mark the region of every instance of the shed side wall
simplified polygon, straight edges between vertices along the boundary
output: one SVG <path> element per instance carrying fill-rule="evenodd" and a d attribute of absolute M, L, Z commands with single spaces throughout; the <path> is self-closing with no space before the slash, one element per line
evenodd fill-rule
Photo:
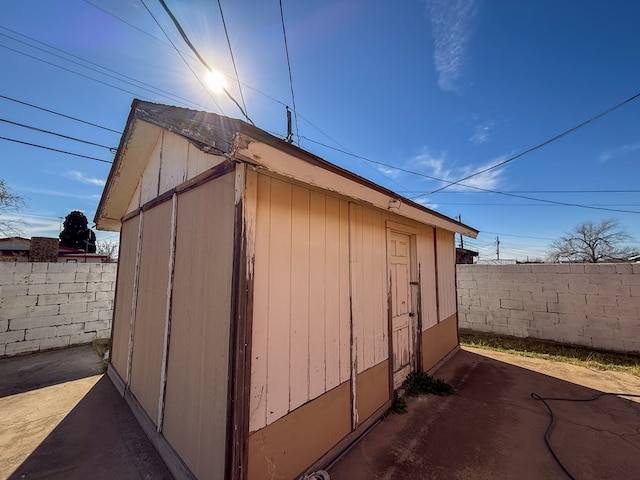
<path fill-rule="evenodd" d="M 111 364 L 123 379 L 126 378 L 126 374 L 132 309 L 132 301 L 134 288 L 136 256 L 138 237 L 139 217 L 134 217 L 123 223 L 121 228 L 120 247 L 118 261 L 118 273 L 115 297 L 114 314 L 112 324 L 112 343 L 110 357 Z"/>
<path fill-rule="evenodd" d="M 158 398 L 160 381 L 161 363 L 164 341 L 164 327 L 166 311 L 171 219 L 171 202 L 166 202 L 144 212 L 144 228 L 143 232 L 138 295 L 135 321 L 130 389 L 154 422 L 158 413 Z"/>
<path fill-rule="evenodd" d="M 163 434 L 197 478 L 224 478 L 226 440 L 228 367 L 234 216 L 234 174 L 229 174 L 178 195 L 177 228 L 171 330 L 166 389 Z"/>

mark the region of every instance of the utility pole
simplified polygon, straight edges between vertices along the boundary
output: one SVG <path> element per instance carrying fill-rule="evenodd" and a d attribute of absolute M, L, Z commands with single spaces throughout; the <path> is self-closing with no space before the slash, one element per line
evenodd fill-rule
<path fill-rule="evenodd" d="M 496 250 L 497 260 L 500 260 L 500 241 L 498 235 L 496 238 Z"/>
<path fill-rule="evenodd" d="M 464 249 L 463 236 L 460 232 L 460 248 L 463 249 Z M 461 216 L 459 213 L 458 218 L 458 220 L 461 224 L 462 223 Z"/>

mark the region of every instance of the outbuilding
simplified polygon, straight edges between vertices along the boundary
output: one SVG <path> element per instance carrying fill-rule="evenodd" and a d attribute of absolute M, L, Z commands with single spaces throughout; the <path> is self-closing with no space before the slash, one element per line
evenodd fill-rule
<path fill-rule="evenodd" d="M 393 392 L 411 370 L 432 371 L 458 348 L 455 272 L 455 232 L 474 238 L 478 231 L 403 197 L 244 122 L 213 114 L 135 100 L 95 217 L 97 229 L 121 232 L 109 375 L 176 477 L 208 479 L 292 479 L 324 466 L 386 412 L 393 399 Z"/>

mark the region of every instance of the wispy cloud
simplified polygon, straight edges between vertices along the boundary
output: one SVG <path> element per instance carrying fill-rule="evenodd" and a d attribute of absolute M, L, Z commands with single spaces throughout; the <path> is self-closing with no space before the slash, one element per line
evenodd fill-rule
<path fill-rule="evenodd" d="M 640 149 L 640 141 L 639 143 L 623 145 L 617 148 L 606 150 L 601 153 L 598 157 L 598 161 L 601 163 L 604 163 L 616 157 L 623 156 L 627 154 Z"/>
<path fill-rule="evenodd" d="M 494 121 L 488 120 L 478 124 L 473 127 L 473 132 L 469 140 L 472 143 L 476 145 L 480 145 L 488 141 L 490 132 L 494 125 Z"/>
<path fill-rule="evenodd" d="M 36 215 L 22 215 L 0 214 L 0 223 L 5 222 L 14 223 L 16 229 L 21 236 L 31 237 L 34 236 L 40 236 L 57 237 L 60 231 L 60 221 L 46 216 L 40 217 Z"/>
<path fill-rule="evenodd" d="M 456 92 L 460 90 L 459 80 L 464 70 L 468 57 L 469 44 L 475 29 L 475 22 L 479 9 L 479 0 L 426 0 L 426 11 L 431 23 L 434 42 L 434 63 L 438 78 L 438 85 L 442 90 Z"/>
<path fill-rule="evenodd" d="M 99 186 L 104 186 L 106 182 L 105 180 L 92 177 L 85 176 L 82 172 L 72 170 L 67 172 L 67 176 L 72 179 L 73 179 L 82 183 L 94 185 Z"/>
<path fill-rule="evenodd" d="M 25 188 L 20 188 L 21 192 L 29 193 L 37 195 L 41 195 L 61 197 L 71 198 L 75 199 L 84 200 L 89 200 L 93 201 L 101 198 L 99 194 L 85 195 L 78 194 L 71 192 L 60 191 L 47 189 L 35 188 L 27 187 Z"/>
<path fill-rule="evenodd" d="M 432 176 L 443 181 L 442 186 L 449 184 L 474 173 L 483 170 L 504 160 L 506 156 L 497 158 L 478 166 L 469 164 L 465 165 L 459 165 L 457 161 L 450 159 L 444 152 L 436 155 L 425 148 L 421 153 L 413 157 L 408 163 L 411 167 L 410 168 L 426 175 Z M 458 191 L 467 190 L 471 187 L 493 190 L 499 189 L 504 180 L 504 167 L 498 167 L 464 181 L 462 185 L 454 185 L 449 188 L 453 191 Z"/>

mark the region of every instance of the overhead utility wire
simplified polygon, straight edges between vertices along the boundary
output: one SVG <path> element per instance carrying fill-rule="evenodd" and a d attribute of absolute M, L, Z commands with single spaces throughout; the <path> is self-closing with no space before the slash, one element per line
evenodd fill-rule
<path fill-rule="evenodd" d="M 465 187 L 489 193 L 499 194 L 500 195 L 558 205 L 588 209 L 610 211 L 615 212 L 640 214 L 640 211 L 615 209 L 577 204 L 550 200 L 520 195 L 504 192 L 486 189 L 480 187 L 464 184 L 458 182 L 459 185 Z M 441 182 L 450 183 L 455 183 L 447 180 L 438 178 L 392 165 L 377 161 L 330 146 L 306 137 L 300 136 L 311 142 L 339 152 L 371 163 L 418 176 Z"/>
<path fill-rule="evenodd" d="M 454 182 L 447 182 L 448 184 L 427 194 L 420 195 L 420 196 L 429 195 L 439 192 L 452 186 L 486 172 L 499 167 L 515 160 L 527 154 L 537 150 L 568 135 L 602 117 L 610 113 L 640 97 L 640 93 L 638 93 L 594 116 L 583 122 L 547 140 L 537 145 L 515 155 L 503 161 L 474 173 L 460 179 Z"/>
<path fill-rule="evenodd" d="M 213 71 L 213 70 L 199 53 L 195 47 L 191 42 L 177 19 L 173 14 L 164 1 L 165 0 L 158 0 L 171 19 L 182 38 L 203 65 L 209 71 Z M 224 86 L 222 89 L 225 93 L 239 109 L 248 122 L 255 126 L 254 122 L 249 117 L 242 107 L 229 92 Z M 183 59 L 184 59 L 175 45 L 173 46 Z M 171 41 L 168 36 L 165 31 L 165 34 L 170 41 Z M 151 13 L 148 8 L 147 9 L 151 15 Z M 144 4 L 143 0 L 140 1 Z"/>
<path fill-rule="evenodd" d="M 177 99 L 184 103 L 197 107 L 202 107 L 202 106 L 176 94 L 152 85 L 106 67 L 54 46 L 10 29 L 0 25 L 0 28 L 8 31 L 54 50 L 58 51 L 64 54 L 100 68 L 101 69 L 115 74 L 119 76 L 130 80 L 137 83 L 132 83 L 117 77 L 87 66 L 28 43 L 4 34 L 0 33 L 0 35 L 48 54 L 79 66 L 124 83 L 145 90 L 149 92 L 172 100 Z M 142 87 L 145 86 L 150 88 Z"/>
<path fill-rule="evenodd" d="M 115 153 L 116 148 L 96 143 L 81 139 L 50 131 L 46 130 L 36 127 L 12 121 L 6 119 L 0 118 L 0 122 L 2 122 L 17 126 L 52 135 L 71 140 L 86 144 L 103 148 L 110 150 L 111 153 Z"/>
<path fill-rule="evenodd" d="M 24 105 L 33 108 L 49 113 L 69 119 L 82 123 L 95 127 L 118 134 L 122 134 L 122 132 L 90 122 L 58 112 L 35 105 L 22 101 L 4 95 L 0 95 L 0 98 Z"/>
<path fill-rule="evenodd" d="M 297 136 L 300 140 L 297 117 L 297 109 L 295 99 L 291 68 L 287 38 L 283 10 L 282 0 L 279 0 L 280 14 L 283 33 L 284 43 L 287 63 L 289 79 L 290 86 L 292 99 L 292 103 Z"/>
<path fill-rule="evenodd" d="M 88 156 L 71 152 L 54 148 L 32 143 L 27 142 L 1 136 L 0 135 L 0 140 L 3 140 L 16 143 L 34 147 L 65 154 L 87 159 L 105 163 L 111 164 L 114 162 L 106 160 L 90 156 Z"/>
<path fill-rule="evenodd" d="M 173 44 L 166 42 L 159 38 L 143 30 L 129 22 L 94 4 L 87 0 L 83 0 L 88 4 L 117 20 L 166 46 L 176 48 Z M 286 107 L 287 104 L 268 94 L 244 82 L 239 82 L 243 87 L 253 91 L 262 96 L 274 102 Z M 304 120 L 316 130 L 340 147 L 346 149 L 345 147 L 296 110 L 295 114 Z M 196 57 L 188 54 L 191 58 L 196 59 Z"/>
<path fill-rule="evenodd" d="M 241 85 L 231 44 L 222 8 L 221 2 L 222 1 L 218 0 L 218 4 L 223 26 L 231 58 L 240 94 L 242 103 L 244 110 L 248 112 L 245 101 Z"/>
<path fill-rule="evenodd" d="M 161 25 L 158 20 L 153 14 L 144 1 L 145 0 L 140 0 L 140 1 L 154 21 L 166 37 L 175 50 L 196 79 L 200 84 L 216 106 L 220 112 L 224 115 L 224 111 L 217 102 L 214 97 L 209 90 L 189 64 L 185 58 L 177 47 L 173 42 L 168 34 Z"/>

